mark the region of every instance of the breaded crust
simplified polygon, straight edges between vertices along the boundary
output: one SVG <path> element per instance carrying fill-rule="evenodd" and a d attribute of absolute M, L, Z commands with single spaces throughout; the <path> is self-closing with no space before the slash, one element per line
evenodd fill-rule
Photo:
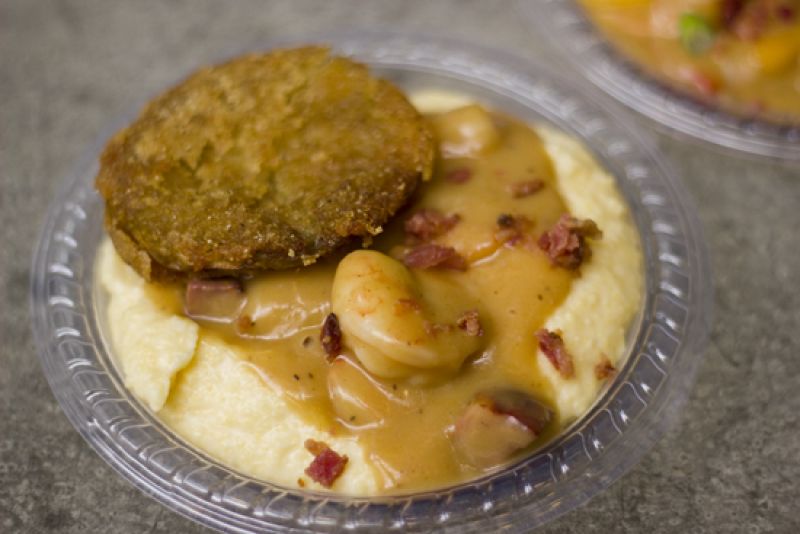
<path fill-rule="evenodd" d="M 372 77 L 363 65 L 332 55 L 324 47 L 307 47 L 246 56 L 199 71 L 148 104 L 135 122 L 112 138 L 102 154 L 96 187 L 106 202 L 106 227 L 120 255 L 146 279 L 160 280 L 288 268 L 311 263 L 355 238 L 366 238 L 379 232 L 381 226 L 404 204 L 421 180 L 431 177 L 435 144 L 426 123 L 401 92 L 389 82 Z"/>

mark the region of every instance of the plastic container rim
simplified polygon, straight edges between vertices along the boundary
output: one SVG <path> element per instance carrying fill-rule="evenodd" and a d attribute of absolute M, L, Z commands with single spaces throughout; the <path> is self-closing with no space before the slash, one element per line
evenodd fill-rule
<path fill-rule="evenodd" d="M 529 109 L 545 120 L 579 138 L 616 177 L 630 204 L 641 236 L 646 265 L 647 295 L 625 366 L 589 412 L 554 441 L 521 462 L 471 482 L 433 492 L 380 498 L 352 498 L 283 488 L 240 475 L 195 450 L 165 428 L 125 390 L 105 348 L 99 318 L 94 313 L 93 257 L 102 229 L 91 221 L 99 203 L 92 189 L 93 163 L 106 137 L 96 143 L 52 203 L 33 258 L 30 299 L 34 339 L 47 380 L 70 422 L 106 462 L 141 490 L 180 513 L 206 526 L 233 532 L 382 529 L 425 530 L 431 527 L 479 532 L 490 526 L 526 531 L 576 507 L 613 482 L 634 465 L 676 419 L 687 398 L 709 330 L 711 307 L 711 276 L 701 228 L 690 199 L 673 172 L 614 105 L 585 93 L 546 68 L 501 52 L 430 36 L 368 32 L 315 35 L 313 42 L 330 42 L 337 52 L 352 56 L 378 70 L 426 73 L 490 92 Z M 300 39 L 287 39 L 249 48 L 259 50 L 300 43 Z M 170 453 L 180 460 L 168 463 Z"/>
<path fill-rule="evenodd" d="M 757 118 L 738 116 L 700 101 L 683 91 L 674 88 L 646 72 L 614 47 L 591 22 L 576 0 L 517 0 L 516 6 L 559 55 L 597 87 L 624 105 L 652 120 L 664 131 L 686 141 L 686 136 L 727 152 L 787 163 L 800 163 L 800 124 L 778 124 Z"/>

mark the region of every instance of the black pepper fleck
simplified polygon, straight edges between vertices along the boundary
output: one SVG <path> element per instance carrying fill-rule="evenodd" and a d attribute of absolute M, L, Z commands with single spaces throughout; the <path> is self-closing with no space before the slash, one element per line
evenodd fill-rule
<path fill-rule="evenodd" d="M 498 216 L 496 222 L 499 227 L 506 228 L 511 228 L 514 224 L 514 216 L 505 213 Z"/>

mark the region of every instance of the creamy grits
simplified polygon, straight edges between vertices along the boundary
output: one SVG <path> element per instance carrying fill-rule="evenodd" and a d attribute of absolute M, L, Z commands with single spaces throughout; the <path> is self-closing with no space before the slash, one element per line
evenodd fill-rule
<path fill-rule="evenodd" d="M 262 274 L 242 282 L 245 298 L 230 322 L 186 317 L 183 287 L 147 283 L 119 258 L 108 239 L 101 246 L 98 262 L 99 282 L 108 295 L 107 323 L 115 357 L 129 389 L 179 436 L 234 470 L 284 486 L 321 488 L 304 472 L 313 458 L 303 444 L 312 438 L 347 458 L 346 467 L 329 489 L 343 494 L 364 496 L 430 489 L 460 482 L 500 467 L 543 444 L 589 408 L 624 354 L 625 334 L 639 308 L 643 285 L 642 262 L 637 232 L 614 181 L 578 141 L 545 125 L 527 126 L 501 114 L 485 112 L 467 97 L 441 92 L 420 92 L 410 97 L 416 108 L 427 114 L 439 139 L 441 154 L 433 180 L 420 188 L 407 211 L 395 218 L 368 249 L 340 255 L 302 269 Z M 555 265 L 535 239 L 558 225 L 564 213 L 595 223 L 602 235 L 587 240 L 591 251 L 576 270 Z M 502 411 L 481 415 L 476 397 L 508 387 L 546 407 L 550 415 L 534 431 Z M 409 220 L 421 213 L 438 215 L 436 231 L 421 242 L 409 240 Z M 332 357 L 319 333 L 332 312 L 339 320 L 342 347 Z M 473 431 L 475 417 L 483 424 L 498 424 L 500 447 L 487 446 Z M 569 366 L 545 349 L 536 331 L 556 332 Z M 418 262 L 426 246 L 451 253 L 448 261 L 429 268 Z"/>

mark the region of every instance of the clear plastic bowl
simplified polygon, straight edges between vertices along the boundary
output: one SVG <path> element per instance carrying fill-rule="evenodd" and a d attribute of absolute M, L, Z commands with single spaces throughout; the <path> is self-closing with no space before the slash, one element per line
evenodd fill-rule
<path fill-rule="evenodd" d="M 232 532 L 372 530 L 422 531 L 432 529 L 485 532 L 489 529 L 530 530 L 581 504 L 625 473 L 675 421 L 686 400 L 710 326 L 711 282 L 707 256 L 695 210 L 675 175 L 640 132 L 631 127 L 614 104 L 597 101 L 575 86 L 534 64 L 463 43 L 413 36 L 360 33 L 326 36 L 315 41 L 331 43 L 337 51 L 369 64 L 373 70 L 405 87 L 455 89 L 526 120 L 547 122 L 581 139 L 616 179 L 629 204 L 641 237 L 646 269 L 646 292 L 640 313 L 631 329 L 623 368 L 585 416 L 540 450 L 500 471 L 467 483 L 435 491 L 395 497 L 351 498 L 281 487 L 243 476 L 201 453 L 175 435 L 126 390 L 112 360 L 103 325 L 103 297 L 94 282 L 94 259 L 102 234 L 102 203 L 92 186 L 102 140 L 66 184 L 50 208 L 34 258 L 31 301 L 33 330 L 44 372 L 67 417 L 102 458 L 137 487 L 174 510 L 206 526 Z"/>
<path fill-rule="evenodd" d="M 575 0 L 518 0 L 517 5 L 522 12 L 548 40 L 564 59 L 582 73 L 595 85 L 624 104 L 671 130 L 714 145 L 752 155 L 763 156 L 789 162 L 800 162 L 800 125 L 779 125 L 753 118 L 743 118 L 705 104 L 651 76 L 617 50 L 598 30 Z"/>

